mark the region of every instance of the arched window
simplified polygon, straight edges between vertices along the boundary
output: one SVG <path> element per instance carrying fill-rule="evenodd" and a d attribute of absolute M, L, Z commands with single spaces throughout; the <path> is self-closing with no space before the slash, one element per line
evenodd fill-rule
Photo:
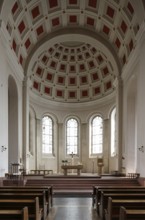
<path fill-rule="evenodd" d="M 103 120 L 100 116 L 96 116 L 92 119 L 90 129 L 90 143 L 91 141 L 90 145 L 91 155 L 95 154 L 99 154 L 102 153 L 103 149 Z"/>
<path fill-rule="evenodd" d="M 54 135 L 53 123 L 53 119 L 52 121 L 51 117 L 47 116 L 44 116 L 42 120 L 42 153 L 47 154 L 52 154 L 53 152 L 53 141 L 54 143 L 53 139 Z"/>
<path fill-rule="evenodd" d="M 75 118 L 71 118 L 67 120 L 66 125 L 66 154 L 68 155 L 73 153 L 74 154 L 78 154 L 79 142 L 79 127 L 78 122 Z"/>
<path fill-rule="evenodd" d="M 112 157 L 116 155 L 116 108 L 114 108 L 111 113 L 111 155 Z"/>

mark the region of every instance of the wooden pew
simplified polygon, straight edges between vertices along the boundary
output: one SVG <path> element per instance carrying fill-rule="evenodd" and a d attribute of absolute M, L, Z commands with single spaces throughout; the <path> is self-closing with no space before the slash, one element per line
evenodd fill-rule
<path fill-rule="evenodd" d="M 118 186 L 120 185 L 116 186 L 117 185 L 113 186 L 93 186 L 92 201 L 92 206 L 94 207 L 95 203 L 96 204 L 96 208 L 98 212 L 98 203 L 100 203 L 101 193 L 102 191 L 110 193 L 119 191 L 123 192 L 121 191 L 125 192 L 127 191 L 128 192 L 133 192 L 131 191 L 135 192 L 136 191 L 145 192 L 145 187 L 143 186 L 120 186 L 122 185 Z"/>
<path fill-rule="evenodd" d="M 34 199 L 13 199 L 15 198 L 11 199 L 0 199 L 0 210 L 12 210 L 21 209 L 26 206 L 28 207 L 29 219 L 30 220 L 41 220 L 42 218 L 42 211 L 44 210 L 40 209 L 39 204 L 39 198 L 37 197 Z"/>
<path fill-rule="evenodd" d="M 119 218 L 120 211 L 120 207 L 123 206 L 128 209 L 132 210 L 139 209 L 144 210 L 145 208 L 145 199 L 113 199 L 110 197 L 108 198 L 108 202 L 107 209 L 105 211 L 105 220 L 118 220 Z"/>
<path fill-rule="evenodd" d="M 2 192 L 0 192 L 0 199 L 14 199 L 12 198 L 17 199 L 24 200 L 35 199 L 37 196 L 39 199 L 39 206 L 42 211 L 42 215 L 43 219 L 46 219 L 48 213 L 47 210 L 47 204 L 44 190 L 43 192 L 24 192 L 26 191 L 21 192 L 16 190 L 12 190 L 11 192 L 6 189 Z"/>
<path fill-rule="evenodd" d="M 53 187 L 51 186 L 44 186 L 36 185 L 34 186 L 4 186 L 0 187 L 0 192 L 4 190 L 5 189 L 7 189 L 7 191 L 16 190 L 20 192 L 33 192 L 35 195 L 35 192 L 41 192 L 45 191 L 47 204 L 48 208 L 47 207 L 49 213 L 50 207 L 54 206 L 53 205 Z"/>
<path fill-rule="evenodd" d="M 105 215 L 104 210 L 107 209 L 108 202 L 108 198 L 111 197 L 113 199 L 145 199 L 145 190 L 143 194 L 142 192 L 140 193 L 136 192 L 138 191 L 132 192 L 126 192 L 128 191 L 124 192 L 123 191 L 121 192 L 122 191 L 118 192 L 112 193 L 101 192 L 101 197 L 99 207 L 99 214 L 102 219 L 103 219 Z"/>
<path fill-rule="evenodd" d="M 1 208 L 0 213 L 0 219 L 3 220 L 29 220 L 28 211 L 28 207 L 25 207 L 19 210 L 18 209 L 14 210 L 2 210 Z"/>
<path fill-rule="evenodd" d="M 120 209 L 119 220 L 138 220 L 143 219 L 141 220 L 145 219 L 145 210 L 139 210 L 141 209 L 137 210 L 138 209 L 133 210 L 127 209 L 123 206 L 121 206 Z"/>

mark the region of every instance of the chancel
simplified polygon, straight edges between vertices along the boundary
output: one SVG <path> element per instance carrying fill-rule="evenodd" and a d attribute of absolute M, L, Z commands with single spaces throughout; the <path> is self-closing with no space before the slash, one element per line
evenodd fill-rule
<path fill-rule="evenodd" d="M 54 187 L 55 195 L 69 189 L 75 192 L 85 192 L 92 195 L 92 187 L 98 180 L 101 185 L 105 178 L 123 178 L 144 185 L 145 179 L 145 147 L 145 69 L 145 0 L 138 0 L 65 0 L 0 0 L 0 7 L 0 126 L 0 165 L 1 185 L 23 185 L 40 183 L 46 185 L 50 182 Z M 17 172 L 12 172 L 11 164 L 20 164 Z"/>

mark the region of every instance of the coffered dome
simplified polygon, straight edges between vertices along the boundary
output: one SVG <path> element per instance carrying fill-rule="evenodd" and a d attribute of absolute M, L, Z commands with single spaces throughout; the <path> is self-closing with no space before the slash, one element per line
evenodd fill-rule
<path fill-rule="evenodd" d="M 136 46 L 136 37 L 143 19 L 144 15 L 143 3 L 137 5 L 137 1 L 125 0 L 59 0 L 17 0 L 7 1 L 3 1 L 1 12 L 9 37 L 9 44 L 14 53 L 20 66 L 22 67 L 24 75 L 29 77 L 31 92 L 45 99 L 60 102 L 76 103 L 81 102 L 88 102 L 108 96 L 114 91 L 113 83 L 116 77 L 121 74 L 121 70 L 128 61 L 130 55 Z"/>
<path fill-rule="evenodd" d="M 89 101 L 97 99 L 109 94 L 113 91 L 113 82 L 115 78 L 115 73 L 110 61 L 107 58 L 104 53 L 98 50 L 92 45 L 80 42 L 67 42 L 55 44 L 47 48 L 38 58 L 34 63 L 31 70 L 30 78 L 32 82 L 31 89 L 39 95 L 43 96 L 43 97 L 57 101 L 70 102 L 78 102 Z"/>

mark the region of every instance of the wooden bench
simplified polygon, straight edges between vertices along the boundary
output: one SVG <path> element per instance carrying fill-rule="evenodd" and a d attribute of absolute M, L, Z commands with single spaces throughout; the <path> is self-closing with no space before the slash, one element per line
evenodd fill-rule
<path fill-rule="evenodd" d="M 1 208 L 0 213 L 0 219 L 5 220 L 29 220 L 28 211 L 28 207 L 25 207 L 19 210 L 18 209 L 12 210 L 2 210 Z"/>
<path fill-rule="evenodd" d="M 21 209 L 27 206 L 28 207 L 29 219 L 30 220 L 41 220 L 42 218 L 42 214 L 43 210 L 41 208 L 40 210 L 39 203 L 39 198 L 37 197 L 34 199 L 13 199 L 15 198 L 11 199 L 0 199 L 0 210 L 12 210 Z"/>
<path fill-rule="evenodd" d="M 107 209 L 108 202 L 108 198 L 111 197 L 113 199 L 145 199 L 145 190 L 143 194 L 142 192 L 140 193 L 136 191 L 134 192 L 127 192 L 127 191 L 125 192 L 121 191 L 123 192 L 119 191 L 121 192 L 109 193 L 101 192 L 101 197 L 99 207 L 99 214 L 102 219 L 103 219 L 105 215 L 104 210 Z"/>
<path fill-rule="evenodd" d="M 110 193 L 119 191 L 123 192 L 121 191 L 125 192 L 128 191 L 128 192 L 132 191 L 131 192 L 133 191 L 134 192 L 136 191 L 145 192 L 145 187 L 143 186 L 118 186 L 120 185 L 116 186 L 117 185 L 113 186 L 93 186 L 92 201 L 92 205 L 93 207 L 96 203 L 96 208 L 98 212 L 98 204 L 100 203 L 101 193 L 102 191 Z"/>
<path fill-rule="evenodd" d="M 94 206 L 97 198 L 99 198 L 100 194 L 101 195 L 100 191 L 104 189 L 117 189 L 122 188 L 120 189 L 130 188 L 128 189 L 133 188 L 144 188 L 145 190 L 145 186 L 142 186 L 138 184 L 139 185 L 132 185 L 124 184 L 122 185 L 121 181 L 120 184 L 114 184 L 110 185 L 112 184 L 104 185 L 105 184 L 101 185 L 93 185 L 92 190 L 92 206 Z"/>
<path fill-rule="evenodd" d="M 108 198 L 108 202 L 107 209 L 105 211 L 105 220 L 118 220 L 119 218 L 120 211 L 120 207 L 123 206 L 126 208 L 131 210 L 140 209 L 144 210 L 145 208 L 145 199 L 113 199 L 110 197 Z"/>
<path fill-rule="evenodd" d="M 45 199 L 47 203 L 48 208 L 47 208 L 48 210 L 47 211 L 48 213 L 50 209 L 53 205 L 53 187 L 51 186 L 43 186 L 37 185 L 39 186 L 34 185 L 36 186 L 11 186 L 13 187 L 9 186 L 4 186 L 0 187 L 0 192 L 10 192 L 16 190 L 14 191 L 27 193 L 29 192 L 33 192 L 34 196 L 35 194 L 36 193 L 41 192 L 45 192 L 45 195 L 46 199 Z"/>
<path fill-rule="evenodd" d="M 47 208 L 47 204 L 44 190 L 43 192 L 24 192 L 26 191 L 21 192 L 16 190 L 11 190 L 13 191 L 9 192 L 5 190 L 4 192 L 0 192 L 0 199 L 17 199 L 24 200 L 35 199 L 37 196 L 39 199 L 39 206 L 42 211 L 41 213 L 44 220 L 45 219 L 46 219 L 48 212 Z"/>
<path fill-rule="evenodd" d="M 120 209 L 119 220 L 136 220 L 145 219 L 145 210 L 139 210 L 141 209 L 137 210 L 138 209 L 133 210 L 127 209 L 123 206 L 121 206 Z"/>

